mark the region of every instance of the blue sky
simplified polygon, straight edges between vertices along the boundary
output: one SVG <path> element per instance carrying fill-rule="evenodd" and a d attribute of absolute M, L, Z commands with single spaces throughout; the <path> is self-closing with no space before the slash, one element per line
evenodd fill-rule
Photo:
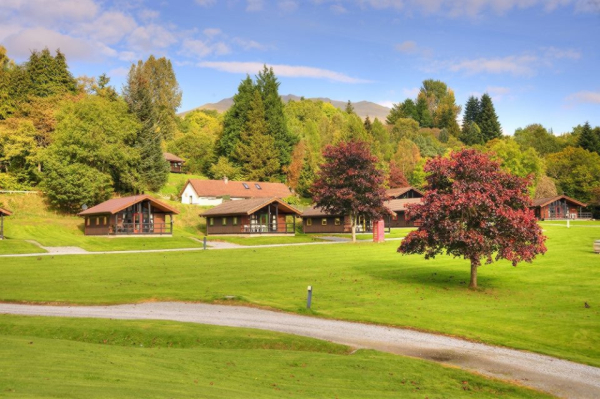
<path fill-rule="evenodd" d="M 463 106 L 469 96 L 487 92 L 492 96 L 505 134 L 532 123 L 540 123 L 558 134 L 586 121 L 600 126 L 600 0 L 278 0 L 181 0 L 177 1 L 73 0 L 0 0 L 0 43 L 6 47 L 11 58 L 22 61 L 28 57 L 30 50 L 59 47 L 66 54 L 74 75 L 96 76 L 106 71 L 119 89 L 131 63 L 152 54 L 171 58 L 183 95 L 181 111 L 232 96 L 246 73 L 255 74 L 263 63 L 272 65 L 281 82 L 280 93 L 354 101 L 367 100 L 390 106 L 409 97 L 414 98 L 422 81 L 429 78 L 444 80 L 454 91 L 458 104 Z"/>

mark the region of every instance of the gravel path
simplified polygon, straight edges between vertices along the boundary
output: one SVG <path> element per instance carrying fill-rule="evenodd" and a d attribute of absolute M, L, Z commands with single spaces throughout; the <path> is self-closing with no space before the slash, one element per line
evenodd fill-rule
<path fill-rule="evenodd" d="M 404 329 L 317 318 L 245 307 L 171 302 L 130 305 L 104 306 L 52 306 L 0 304 L 0 313 L 29 315 L 123 319 L 156 319 L 268 330 L 316 338 L 344 344 L 358 348 L 365 348 L 426 359 L 463 368 L 501 379 L 512 381 L 565 398 L 600 398 L 600 369 L 547 356 L 505 348 L 496 347 L 445 336 L 425 333 Z"/>

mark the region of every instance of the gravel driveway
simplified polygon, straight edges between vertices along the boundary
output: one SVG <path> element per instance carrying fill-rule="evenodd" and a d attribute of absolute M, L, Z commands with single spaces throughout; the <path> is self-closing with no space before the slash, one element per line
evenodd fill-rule
<path fill-rule="evenodd" d="M 426 359 L 463 368 L 501 379 L 515 382 L 567 398 L 600 398 L 600 368 L 593 367 L 533 353 L 475 343 L 460 339 L 397 328 L 317 318 L 245 307 L 172 302 L 130 305 L 102 306 L 52 306 L 0 304 L 0 314 L 6 314 L 123 319 L 148 319 L 167 320 L 226 326 L 253 328 L 287 333 L 326 340 L 359 348 L 365 348 Z"/>

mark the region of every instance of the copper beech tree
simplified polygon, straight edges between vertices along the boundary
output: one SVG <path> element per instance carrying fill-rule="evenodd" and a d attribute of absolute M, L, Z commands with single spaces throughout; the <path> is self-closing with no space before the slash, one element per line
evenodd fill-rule
<path fill-rule="evenodd" d="M 546 253 L 545 237 L 536 221 L 532 210 L 528 208 L 531 202 L 527 192 L 530 179 L 517 177 L 501 170 L 499 163 L 491 160 L 488 154 L 483 154 L 471 148 L 450 154 L 449 158 L 436 157 L 427 162 L 425 169 L 427 175 L 426 193 L 422 203 L 408 206 L 407 217 L 420 222 L 419 229 L 408 234 L 397 251 L 405 254 L 425 254 L 426 260 L 442 253 L 456 257 L 462 257 L 469 260 L 471 265 L 470 288 L 477 288 L 477 270 L 483 259 L 489 264 L 494 260 L 505 259 L 511 261 L 514 267 L 521 261 L 531 262 L 537 255 Z"/>
<path fill-rule="evenodd" d="M 310 191 L 317 206 L 332 215 L 349 215 L 352 229 L 352 241 L 356 242 L 356 227 L 359 216 L 373 220 L 379 220 L 391 212 L 383 205 L 387 198 L 384 187 L 385 176 L 376 166 L 378 159 L 371 154 L 369 144 L 361 141 L 351 141 L 349 142 L 341 142 L 335 146 L 328 146 L 323 153 L 325 160 Z"/>

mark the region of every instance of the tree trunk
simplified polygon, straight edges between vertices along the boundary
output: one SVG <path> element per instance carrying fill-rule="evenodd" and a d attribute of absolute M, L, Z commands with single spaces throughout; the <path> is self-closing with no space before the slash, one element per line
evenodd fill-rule
<path fill-rule="evenodd" d="M 351 224 L 352 238 L 352 242 L 355 243 L 356 241 L 356 216 L 351 214 Z"/>
<path fill-rule="evenodd" d="M 469 288 L 477 288 L 477 270 L 478 266 L 476 262 L 472 260 L 471 261 L 471 272 Z"/>

